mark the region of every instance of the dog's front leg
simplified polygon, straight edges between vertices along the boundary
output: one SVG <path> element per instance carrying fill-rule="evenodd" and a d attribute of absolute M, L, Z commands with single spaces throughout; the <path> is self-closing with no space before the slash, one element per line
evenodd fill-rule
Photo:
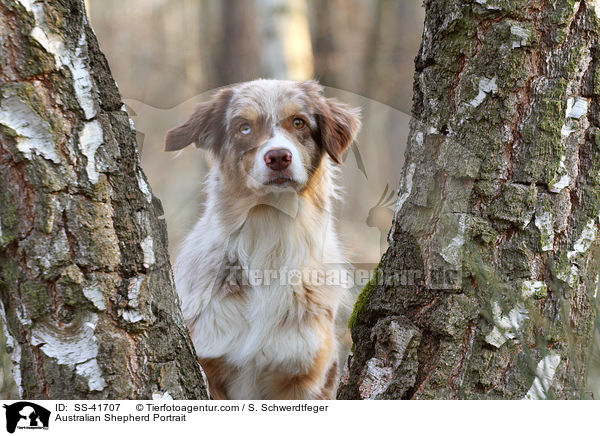
<path fill-rule="evenodd" d="M 235 375 L 235 369 L 228 365 L 223 358 L 199 358 L 198 360 L 204 371 L 208 380 L 210 397 L 214 400 L 227 400 L 227 381 L 232 379 Z"/>
<path fill-rule="evenodd" d="M 262 373 L 259 388 L 264 399 L 303 400 L 332 399 L 337 385 L 338 366 L 336 358 L 334 337 L 333 330 L 323 326 L 320 346 L 309 366 L 304 366 L 294 371 L 288 367 L 268 370 Z"/>

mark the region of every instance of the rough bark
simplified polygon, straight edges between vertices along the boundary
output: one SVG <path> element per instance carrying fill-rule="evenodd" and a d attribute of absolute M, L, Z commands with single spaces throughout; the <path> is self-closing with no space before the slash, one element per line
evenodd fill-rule
<path fill-rule="evenodd" d="M 14 365 L 14 374 L 22 396 L 31 399 L 86 398 L 207 398 L 201 373 L 177 302 L 167 250 L 166 229 L 159 200 L 153 196 L 140 166 L 134 132 L 104 57 L 88 23 L 82 0 L 62 0 L 50 2 L 1 0 L 0 5 L 0 253 L 0 293 L 8 343 Z"/>
<path fill-rule="evenodd" d="M 594 327 L 600 253 L 598 230 L 600 207 L 600 73 L 597 54 L 600 4 L 591 1 L 425 0 L 426 18 L 421 49 L 416 60 L 413 118 L 390 243 L 373 279 L 360 296 L 351 321 L 355 349 L 339 393 L 340 398 L 456 399 L 461 398 L 584 398 L 586 364 Z"/>

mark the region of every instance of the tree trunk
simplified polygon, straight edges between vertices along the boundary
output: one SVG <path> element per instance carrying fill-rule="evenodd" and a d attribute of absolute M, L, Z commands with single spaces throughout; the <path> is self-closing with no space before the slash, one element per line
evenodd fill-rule
<path fill-rule="evenodd" d="M 45 2 L 0 0 L 0 10 L 0 200 L 0 292 L 5 329 L 14 366 L 14 374 L 22 396 L 30 399 L 87 398 L 207 398 L 199 366 L 177 303 L 167 250 L 166 229 L 159 200 L 153 197 L 139 163 L 135 135 L 106 62 L 86 18 L 83 0 Z"/>
<path fill-rule="evenodd" d="M 255 5 L 257 17 L 260 28 L 260 60 L 263 72 L 271 78 L 278 79 L 306 80 L 313 77 L 313 59 L 310 32 L 308 22 L 306 0 L 259 0 Z"/>
<path fill-rule="evenodd" d="M 217 87 L 253 79 L 259 76 L 261 72 L 257 16 L 255 10 L 256 6 L 254 0 L 225 0 L 219 3 L 221 8 L 220 44 L 218 44 L 217 61 L 217 72 L 214 76 L 218 78 Z"/>
<path fill-rule="evenodd" d="M 365 77 L 366 55 L 376 49 L 368 46 L 368 37 L 372 28 L 370 19 L 373 11 L 379 9 L 380 0 L 366 2 L 361 0 L 330 0 L 326 1 L 310 0 L 308 4 L 310 13 L 312 45 L 314 56 L 314 70 L 321 84 L 357 93 L 361 92 Z M 370 84 L 376 86 L 379 84 Z"/>
<path fill-rule="evenodd" d="M 598 67 L 598 3 L 587 1 L 425 0 L 426 18 L 421 49 L 416 60 L 413 118 L 401 185 L 389 247 L 372 279 L 359 298 L 351 322 L 355 349 L 338 395 L 344 399 L 372 398 L 435 399 L 482 398 L 584 398 L 586 362 L 593 334 L 600 254 L 598 227 L 600 208 L 600 71 Z"/>

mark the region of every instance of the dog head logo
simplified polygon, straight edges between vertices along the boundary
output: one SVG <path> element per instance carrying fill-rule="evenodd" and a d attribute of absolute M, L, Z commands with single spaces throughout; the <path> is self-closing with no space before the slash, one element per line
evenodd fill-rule
<path fill-rule="evenodd" d="M 43 407 L 31 402 L 22 401 L 7 405 L 3 405 L 6 413 L 6 428 L 9 433 L 14 433 L 16 428 L 33 429 L 47 429 L 49 425 L 49 420 L 51 412 Z"/>

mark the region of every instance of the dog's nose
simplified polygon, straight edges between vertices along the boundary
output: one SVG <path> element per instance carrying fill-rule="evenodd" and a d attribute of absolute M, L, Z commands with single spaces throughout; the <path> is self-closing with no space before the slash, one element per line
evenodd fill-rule
<path fill-rule="evenodd" d="M 287 149 L 274 149 L 267 152 L 264 157 L 265 162 L 268 167 L 273 170 L 280 171 L 286 169 L 290 165 L 292 160 L 292 156 L 291 152 Z"/>

